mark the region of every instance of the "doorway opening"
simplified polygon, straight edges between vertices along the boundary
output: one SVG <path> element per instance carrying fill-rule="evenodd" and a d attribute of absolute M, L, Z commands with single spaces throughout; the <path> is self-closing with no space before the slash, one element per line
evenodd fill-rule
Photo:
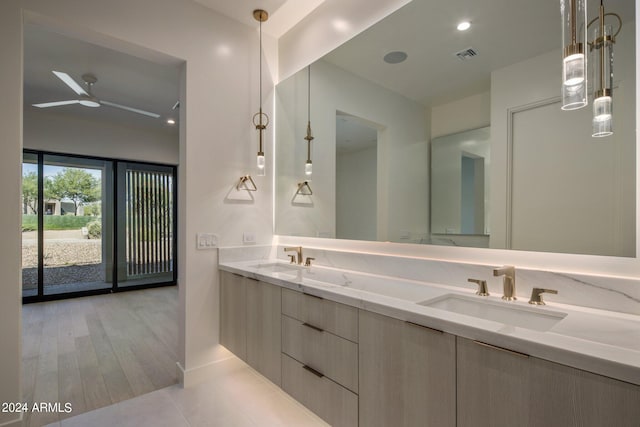
<path fill-rule="evenodd" d="M 378 129 L 366 120 L 346 113 L 336 112 L 336 238 L 345 239 L 377 241 L 377 208 L 378 198 L 377 194 L 378 144 Z"/>
<path fill-rule="evenodd" d="M 176 238 L 176 168 L 172 166 L 69 155 L 64 155 L 25 150 L 23 164 L 23 194 L 21 207 L 23 216 L 23 302 L 30 302 L 153 286 L 175 284 L 177 279 Z"/>

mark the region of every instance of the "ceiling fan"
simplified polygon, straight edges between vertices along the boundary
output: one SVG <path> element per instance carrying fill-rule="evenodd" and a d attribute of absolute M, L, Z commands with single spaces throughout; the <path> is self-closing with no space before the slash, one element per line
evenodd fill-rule
<path fill-rule="evenodd" d="M 94 108 L 103 105 L 121 109 L 151 117 L 156 118 L 160 118 L 159 114 L 154 113 L 115 103 L 98 99 L 92 92 L 93 85 L 97 82 L 97 78 L 91 74 L 83 74 L 82 78 L 88 88 L 86 91 L 72 78 L 67 73 L 56 71 L 52 71 L 55 75 L 74 91 L 79 97 L 73 100 L 59 101 L 49 102 L 45 103 L 33 104 L 33 107 L 46 108 L 74 104 L 80 104 L 84 106 Z"/>

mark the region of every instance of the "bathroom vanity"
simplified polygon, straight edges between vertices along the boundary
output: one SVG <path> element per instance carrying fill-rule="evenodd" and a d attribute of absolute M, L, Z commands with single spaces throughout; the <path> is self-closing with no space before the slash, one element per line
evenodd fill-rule
<path fill-rule="evenodd" d="M 221 261 L 221 344 L 333 426 L 429 425 L 434 426 L 637 426 L 640 419 L 640 321 L 639 316 L 549 302 L 547 306 L 533 306 L 524 301 L 501 301 L 500 296 L 478 297 L 471 287 L 445 285 L 315 265 L 308 268 L 275 259 L 243 261 Z"/>

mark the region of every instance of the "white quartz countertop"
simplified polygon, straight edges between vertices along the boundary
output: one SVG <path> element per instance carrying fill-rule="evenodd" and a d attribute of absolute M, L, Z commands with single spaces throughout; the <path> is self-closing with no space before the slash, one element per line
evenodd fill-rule
<path fill-rule="evenodd" d="M 303 267 L 275 260 L 254 260 L 250 261 L 220 263 L 220 269 L 283 287 L 300 291 L 352 306 L 425 326 L 470 339 L 476 340 L 551 361 L 635 384 L 640 386 L 640 316 L 550 302 L 543 306 L 533 306 L 524 301 L 502 301 L 500 296 L 479 297 L 470 285 L 469 290 L 465 288 L 415 281 L 319 266 Z M 508 312 L 515 308 L 533 315 L 551 319 L 550 324 L 536 324 L 536 319 L 518 326 L 423 305 L 451 297 L 463 301 L 480 301 Z"/>

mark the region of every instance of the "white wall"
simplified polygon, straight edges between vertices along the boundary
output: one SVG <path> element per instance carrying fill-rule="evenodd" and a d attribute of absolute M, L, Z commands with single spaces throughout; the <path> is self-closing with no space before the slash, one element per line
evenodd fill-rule
<path fill-rule="evenodd" d="M 25 148 L 69 154 L 77 154 L 91 156 L 130 160 L 135 160 L 174 165 L 179 163 L 179 138 L 177 132 L 171 132 L 119 125 L 104 121 L 82 119 L 64 114 L 34 111 L 30 108 L 25 108 L 23 117 L 24 127 L 23 144 Z"/>
<path fill-rule="evenodd" d="M 297 182 L 304 179 L 303 169 L 306 156 L 305 136 L 307 119 L 307 74 L 304 70 L 278 86 L 277 119 L 278 137 L 276 209 L 276 230 L 278 234 L 309 236 L 335 236 L 336 138 L 336 112 L 341 111 L 365 120 L 378 129 L 377 204 L 378 240 L 400 241 L 403 234 L 428 236 L 429 218 L 428 157 L 427 142 L 429 130 L 424 106 L 324 61 L 318 61 L 312 65 L 312 99 L 311 122 L 314 133 L 313 154 L 314 169 L 312 187 L 314 193 L 311 199 L 312 205 L 298 205 L 292 198 Z"/>
<path fill-rule="evenodd" d="M 461 132 L 479 128 L 489 126 L 491 122 L 491 93 L 489 91 L 473 95 L 462 99 L 438 105 L 432 106 L 431 111 L 431 139 L 442 136 Z"/>
<path fill-rule="evenodd" d="M 22 108 L 22 42 L 20 0 L 5 0 L 0 5 L 0 90 L 3 100 L 0 104 L 0 139 L 2 146 L 2 155 L 0 159 L 0 198 L 7 204 L 20 205 L 21 166 L 22 150 L 21 144 L 22 132 L 21 112 Z M 21 259 L 20 251 L 21 243 L 20 225 L 21 218 L 19 209 L 0 209 L 0 222 L 3 226 L 3 236 L 0 240 L 0 269 L 4 278 L 0 283 L 0 311 L 4 320 L 0 323 L 0 340 L 2 347 L 0 354 L 0 402 L 22 402 L 20 381 L 21 363 Z M 14 413 L 0 412 L 0 425 L 16 427 L 20 425 L 19 414 Z"/>
<path fill-rule="evenodd" d="M 216 251 L 195 251 L 196 232 L 207 231 L 218 233 L 220 245 L 241 245 L 242 231 L 254 231 L 258 243 L 272 243 L 272 184 L 270 179 L 257 179 L 259 190 L 251 203 L 232 203 L 227 196 L 240 176 L 254 171 L 257 137 L 250 120 L 258 105 L 258 39 L 256 29 L 239 24 L 193 2 L 178 0 L 141 0 L 83 1 L 10 0 L 0 3 L 0 91 L 3 95 L 0 118 L 3 152 L 0 162 L 3 184 L 0 195 L 5 202 L 19 204 L 22 102 L 21 40 L 23 8 L 28 18 L 90 41 L 135 55 L 144 53 L 150 59 L 171 57 L 184 60 L 180 118 L 181 125 L 179 164 L 179 257 L 180 335 L 179 362 L 184 371 L 186 384 L 205 377 L 206 367 L 226 353 L 218 346 L 218 280 Z M 18 209 L 7 209 L 1 215 L 5 233 L 0 246 L 4 279 L 0 289 L 0 308 L 6 321 L 0 326 L 0 337 L 5 349 L 0 357 L 0 401 L 19 401 L 20 343 L 20 242 Z M 264 82 L 265 110 L 271 114 L 273 76 L 277 75 L 275 41 L 265 35 L 263 40 L 267 54 Z M 272 137 L 268 132 L 265 150 L 272 162 Z M 0 413 L 0 424 L 13 418 L 13 414 Z M 268 174 L 273 166 L 268 163 Z"/>

